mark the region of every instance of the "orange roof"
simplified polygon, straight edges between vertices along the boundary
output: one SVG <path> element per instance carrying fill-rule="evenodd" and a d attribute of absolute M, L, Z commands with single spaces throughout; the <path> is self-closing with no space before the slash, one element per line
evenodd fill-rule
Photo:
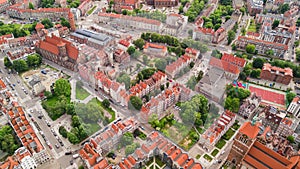
<path fill-rule="evenodd" d="M 247 154 L 244 159 L 244 161 L 248 163 L 252 166 L 256 168 L 262 168 L 262 169 L 266 168 L 287 169 L 288 167 L 292 162 L 288 159 L 283 156 L 282 156 L 271 149 L 268 148 L 259 142 L 257 141 L 255 141 L 255 142 Z"/>
<path fill-rule="evenodd" d="M 229 62 L 215 58 L 216 57 L 212 57 L 209 63 L 209 65 L 223 69 L 225 71 L 235 74 L 239 74 L 240 72 L 239 67 L 233 64 L 232 64 Z"/>
<path fill-rule="evenodd" d="M 100 162 L 93 166 L 95 167 L 92 168 L 97 169 L 107 169 L 105 168 L 109 165 L 107 160 L 105 158 L 100 161 Z"/>
<path fill-rule="evenodd" d="M 243 134 L 247 135 L 248 137 L 252 139 L 256 138 L 256 137 L 258 134 L 260 130 L 259 127 L 260 125 L 261 124 L 257 123 L 254 125 L 251 124 L 251 122 L 245 122 L 241 128 L 240 128 L 239 132 L 241 132 Z"/>
<path fill-rule="evenodd" d="M 246 60 L 242 58 L 237 57 L 231 54 L 225 53 L 224 53 L 221 59 L 222 60 L 229 62 L 236 65 L 240 67 L 244 67 L 246 63 Z"/>
<path fill-rule="evenodd" d="M 35 29 L 44 29 L 44 25 L 42 23 L 38 22 L 35 27 Z"/>
<path fill-rule="evenodd" d="M 128 40 L 122 39 L 119 41 L 119 45 L 120 44 L 126 47 L 129 47 L 130 43 L 131 42 L 126 41 Z"/>
<path fill-rule="evenodd" d="M 199 27 L 194 30 L 202 33 L 205 34 L 209 34 L 213 35 L 214 34 L 214 30 L 210 28 L 207 28 Z"/>
<path fill-rule="evenodd" d="M 5 89 L 6 87 L 5 83 L 0 79 L 0 85 L 1 89 Z"/>
<path fill-rule="evenodd" d="M 262 70 L 273 71 L 277 73 L 278 72 L 282 72 L 285 74 L 283 75 L 288 75 L 293 77 L 293 70 L 290 68 L 289 67 L 285 68 L 284 69 L 279 67 L 273 66 L 271 64 L 267 63 L 265 63 L 262 69 Z"/>
<path fill-rule="evenodd" d="M 242 41 L 240 40 L 248 42 L 255 44 L 258 44 L 270 46 L 284 50 L 288 50 L 288 46 L 283 44 L 276 43 L 262 40 L 258 39 L 255 39 L 243 36 L 239 36 L 238 39 L 238 41 Z"/>
<path fill-rule="evenodd" d="M 167 51 L 167 47 L 162 45 L 159 45 L 152 43 L 145 42 L 147 43 L 144 45 L 144 49 L 146 49 L 150 47 L 151 48 L 155 48 L 160 49 L 165 52 Z"/>
<path fill-rule="evenodd" d="M 188 158 L 189 158 L 187 154 L 185 153 L 181 154 L 181 156 L 175 161 L 177 162 L 179 166 L 183 167 L 183 165 Z"/>
<path fill-rule="evenodd" d="M 1 169 L 12 169 L 16 168 L 19 164 L 18 162 L 14 160 L 11 156 L 9 156 L 6 161 L 2 164 L 0 166 Z"/>

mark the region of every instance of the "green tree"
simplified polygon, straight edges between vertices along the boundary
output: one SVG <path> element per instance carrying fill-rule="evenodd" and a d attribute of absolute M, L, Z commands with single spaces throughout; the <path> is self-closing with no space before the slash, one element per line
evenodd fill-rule
<path fill-rule="evenodd" d="M 133 42 L 134 45 L 141 50 L 143 50 L 144 44 L 145 46 L 145 41 L 142 39 L 140 38 L 136 40 Z"/>
<path fill-rule="evenodd" d="M 129 46 L 127 50 L 128 54 L 131 55 L 134 53 L 135 53 L 136 50 L 134 46 Z"/>
<path fill-rule="evenodd" d="M 280 22 L 279 20 L 274 20 L 272 24 L 272 29 L 273 29 L 277 28 Z"/>
<path fill-rule="evenodd" d="M 70 28 L 71 27 L 69 21 L 68 20 L 64 18 L 60 18 L 61 22 L 60 22 L 62 26 L 64 26 Z"/>
<path fill-rule="evenodd" d="M 66 79 L 60 78 L 62 79 L 59 79 L 55 82 L 54 87 L 54 91 L 55 95 L 59 96 L 63 95 L 67 97 L 69 97 L 71 93 L 71 87 L 69 81 Z"/>
<path fill-rule="evenodd" d="M 11 62 L 8 58 L 9 57 L 4 57 L 4 63 L 5 67 L 10 68 L 11 68 L 13 64 Z"/>
<path fill-rule="evenodd" d="M 120 76 L 117 77 L 116 81 L 120 83 L 124 83 L 125 85 L 126 90 L 128 90 L 130 87 L 130 80 L 131 80 L 129 75 L 125 73 L 121 73 Z"/>
<path fill-rule="evenodd" d="M 72 125 L 71 123 L 72 127 L 77 127 L 81 125 L 81 122 L 79 116 L 75 115 L 73 116 L 72 117 Z"/>
<path fill-rule="evenodd" d="M 26 61 L 28 66 L 30 67 L 34 67 L 39 66 L 42 62 L 42 57 L 38 54 L 33 54 L 28 56 L 27 55 L 27 59 Z"/>
<path fill-rule="evenodd" d="M 102 102 L 102 104 L 105 108 L 109 108 L 110 106 L 110 101 L 108 99 L 104 99 Z"/>
<path fill-rule="evenodd" d="M 30 2 L 29 3 L 29 9 L 34 9 L 34 5 Z"/>
<path fill-rule="evenodd" d="M 125 15 L 129 14 L 128 13 L 128 11 L 126 10 L 122 10 L 122 14 Z"/>
<path fill-rule="evenodd" d="M 179 14 L 183 13 L 183 5 L 180 5 L 179 10 Z"/>
<path fill-rule="evenodd" d="M 53 27 L 53 23 L 47 18 L 45 19 L 43 19 L 41 23 L 45 26 L 46 29 L 52 28 Z"/>
<path fill-rule="evenodd" d="M 149 59 L 147 55 L 143 55 L 143 63 L 146 65 L 148 65 L 149 61 Z"/>
<path fill-rule="evenodd" d="M 72 132 L 68 132 L 67 135 L 67 137 L 70 143 L 75 144 L 79 143 L 80 141 L 76 135 L 76 134 Z"/>
<path fill-rule="evenodd" d="M 15 151 L 15 150 L 19 148 L 19 146 L 13 135 L 14 134 L 12 129 L 9 125 L 5 125 L 1 127 L 0 132 L 0 149 L 5 152 L 6 152 L 10 155 L 12 155 Z"/>
<path fill-rule="evenodd" d="M 83 167 L 82 165 L 77 168 L 79 169 L 84 169 L 84 165 Z"/>
<path fill-rule="evenodd" d="M 259 69 L 255 69 L 251 71 L 250 76 L 250 77 L 255 78 L 259 78 L 260 76 L 261 70 Z"/>
<path fill-rule="evenodd" d="M 186 84 L 186 86 L 192 90 L 194 90 L 197 83 L 197 80 L 195 76 L 192 76 L 188 81 Z"/>
<path fill-rule="evenodd" d="M 167 61 L 164 59 L 157 59 L 155 62 L 155 67 L 159 70 L 164 71 L 167 65 Z"/>
<path fill-rule="evenodd" d="M 65 138 L 67 138 L 67 133 L 68 133 L 64 126 L 60 126 L 59 129 L 59 133 Z"/>
<path fill-rule="evenodd" d="M 131 96 L 130 99 L 130 101 L 128 105 L 129 109 L 134 110 L 140 110 L 141 109 L 143 104 L 141 99 L 139 97 L 135 96 Z"/>
<path fill-rule="evenodd" d="M 70 103 L 66 105 L 66 113 L 70 115 L 73 115 L 75 112 L 75 107 L 73 103 Z"/>
<path fill-rule="evenodd" d="M 216 57 L 216 58 L 221 59 L 222 55 L 222 54 L 219 50 L 215 49 L 214 49 L 211 54 L 211 56 Z"/>
<path fill-rule="evenodd" d="M 287 139 L 290 143 L 294 143 L 295 142 L 295 138 L 291 135 L 287 137 Z"/>
<path fill-rule="evenodd" d="M 255 45 L 251 44 L 247 44 L 246 48 L 246 52 L 252 54 L 254 54 L 256 50 L 256 49 Z"/>
<path fill-rule="evenodd" d="M 228 45 L 231 44 L 232 40 L 233 41 L 235 37 L 235 32 L 233 30 L 229 30 L 231 31 L 228 31 L 228 38 L 227 36 Z"/>
<path fill-rule="evenodd" d="M 125 132 L 121 138 L 121 142 L 120 140 L 121 145 L 125 147 L 125 146 L 130 145 L 133 143 L 134 138 L 132 133 L 128 132 L 126 132 L 126 134 Z"/>
<path fill-rule="evenodd" d="M 261 58 L 257 57 L 259 58 L 255 58 L 253 61 L 253 68 L 257 68 L 262 69 L 263 66 L 266 61 L 265 59 Z"/>
<path fill-rule="evenodd" d="M 288 103 L 289 104 L 290 104 L 296 95 L 296 94 L 292 92 L 288 92 L 286 95 L 286 99 Z"/>
<path fill-rule="evenodd" d="M 274 55 L 274 51 L 271 49 L 270 49 L 266 51 L 266 55 L 269 56 L 273 56 Z"/>
<path fill-rule="evenodd" d="M 296 49 L 296 53 L 295 51 L 296 56 L 296 60 L 299 61 L 300 61 L 300 49 Z"/>
<path fill-rule="evenodd" d="M 243 26 L 241 30 L 242 36 L 245 36 L 246 34 L 246 28 L 244 27 Z"/>
<path fill-rule="evenodd" d="M 240 99 L 238 98 L 227 97 L 225 100 L 225 103 L 224 108 L 229 110 L 235 113 L 237 113 L 239 109 L 240 105 Z"/>
<path fill-rule="evenodd" d="M 278 11 L 282 14 L 283 14 L 287 11 L 291 9 L 290 8 L 289 4 L 286 3 L 284 4 L 279 5 Z"/>
<path fill-rule="evenodd" d="M 27 71 L 29 68 L 25 60 L 15 60 L 14 62 L 13 60 L 13 65 L 12 66 L 14 70 L 20 73 L 23 72 Z"/>

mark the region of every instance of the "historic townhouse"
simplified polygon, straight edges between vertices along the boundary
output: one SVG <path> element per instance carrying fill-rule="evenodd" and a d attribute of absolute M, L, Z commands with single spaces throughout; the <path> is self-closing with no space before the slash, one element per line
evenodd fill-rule
<path fill-rule="evenodd" d="M 293 77 L 293 70 L 290 68 L 281 68 L 273 66 L 270 65 L 272 64 L 266 63 L 265 63 L 262 69 L 260 76 L 261 79 L 263 79 L 280 83 L 287 85 L 290 84 L 291 81 Z"/>

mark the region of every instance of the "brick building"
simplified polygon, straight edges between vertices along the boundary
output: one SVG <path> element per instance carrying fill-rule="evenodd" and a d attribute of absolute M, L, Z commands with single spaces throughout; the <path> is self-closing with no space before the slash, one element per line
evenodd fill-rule
<path fill-rule="evenodd" d="M 167 7 L 173 7 L 178 5 L 179 1 L 180 0 L 146 0 L 147 5 L 152 5 L 156 8 Z"/>
<path fill-rule="evenodd" d="M 293 77 L 293 72 L 291 68 L 281 68 L 273 66 L 270 65 L 272 64 L 266 63 L 265 63 L 263 67 L 260 75 L 261 79 L 263 79 L 280 83 L 288 85 L 291 81 Z"/>
<path fill-rule="evenodd" d="M 289 146 L 283 146 L 283 142 L 280 143 L 278 138 L 274 138 L 270 133 L 271 132 L 269 128 L 261 128 L 260 123 L 256 123 L 254 122 L 245 122 L 238 132 L 234 139 L 234 141 L 229 154 L 227 158 L 227 165 L 232 166 L 239 168 L 272 168 L 289 169 L 298 168 L 299 161 L 300 159 L 298 155 L 294 156 Z M 271 140 L 271 144 L 275 145 L 278 144 L 282 144 L 283 149 L 282 150 L 287 152 L 285 154 L 280 150 L 268 148 L 270 147 L 264 144 L 266 144 L 265 140 Z"/>
<path fill-rule="evenodd" d="M 163 57 L 167 55 L 168 51 L 166 46 L 156 44 L 152 43 L 145 42 L 147 43 L 144 46 L 143 52 L 151 56 L 156 56 Z"/>
<path fill-rule="evenodd" d="M 247 8 L 250 15 L 253 15 L 261 13 L 263 9 L 263 1 L 261 0 L 247 0 Z"/>
<path fill-rule="evenodd" d="M 74 46 L 73 46 L 71 42 L 53 35 L 52 37 L 46 36 L 44 40 L 41 40 L 35 44 L 36 46 L 36 51 L 43 57 L 59 65 L 71 70 L 76 70 L 77 59 L 79 54 L 79 50 Z"/>
<path fill-rule="evenodd" d="M 136 9 L 140 7 L 140 1 L 138 0 L 113 0 L 114 4 L 113 7 L 116 12 L 121 13 L 123 9 L 131 10 Z M 110 3 L 110 1 L 108 0 L 107 3 Z"/>
<path fill-rule="evenodd" d="M 179 75 L 180 71 L 189 66 L 189 65 L 193 60 L 193 59 L 186 55 L 183 55 L 174 62 L 173 62 L 170 64 L 166 66 L 165 71 L 167 75 L 170 78 L 174 78 L 178 73 Z"/>
<path fill-rule="evenodd" d="M 77 9 L 79 9 L 80 13 L 80 16 L 85 16 L 87 11 L 91 8 L 92 8 L 93 4 L 93 1 L 91 0 L 86 0 L 84 1 L 79 5 Z"/>
<path fill-rule="evenodd" d="M 252 38 L 244 36 L 239 36 L 236 42 L 237 48 L 245 50 L 245 49 L 248 44 L 252 44 L 255 45 L 256 49 L 258 54 L 262 54 L 265 55 L 266 53 L 266 51 L 271 50 L 274 52 L 274 56 L 279 57 L 277 58 L 282 58 L 288 49 L 288 46 L 284 44 L 276 43 L 267 41 L 254 38 Z"/>

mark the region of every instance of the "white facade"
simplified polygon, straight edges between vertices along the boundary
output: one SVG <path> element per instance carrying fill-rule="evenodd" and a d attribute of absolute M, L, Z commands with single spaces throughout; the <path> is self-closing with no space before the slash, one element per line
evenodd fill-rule
<path fill-rule="evenodd" d="M 34 169 L 38 166 L 37 165 L 34 159 L 29 156 L 24 157 L 21 161 L 21 167 L 24 169 Z"/>
<path fill-rule="evenodd" d="M 295 116 L 293 117 L 299 118 L 300 116 L 300 110 L 299 112 L 300 108 L 300 103 L 299 98 L 294 98 L 294 99 L 290 104 L 287 110 L 287 112 L 291 113 Z"/>

